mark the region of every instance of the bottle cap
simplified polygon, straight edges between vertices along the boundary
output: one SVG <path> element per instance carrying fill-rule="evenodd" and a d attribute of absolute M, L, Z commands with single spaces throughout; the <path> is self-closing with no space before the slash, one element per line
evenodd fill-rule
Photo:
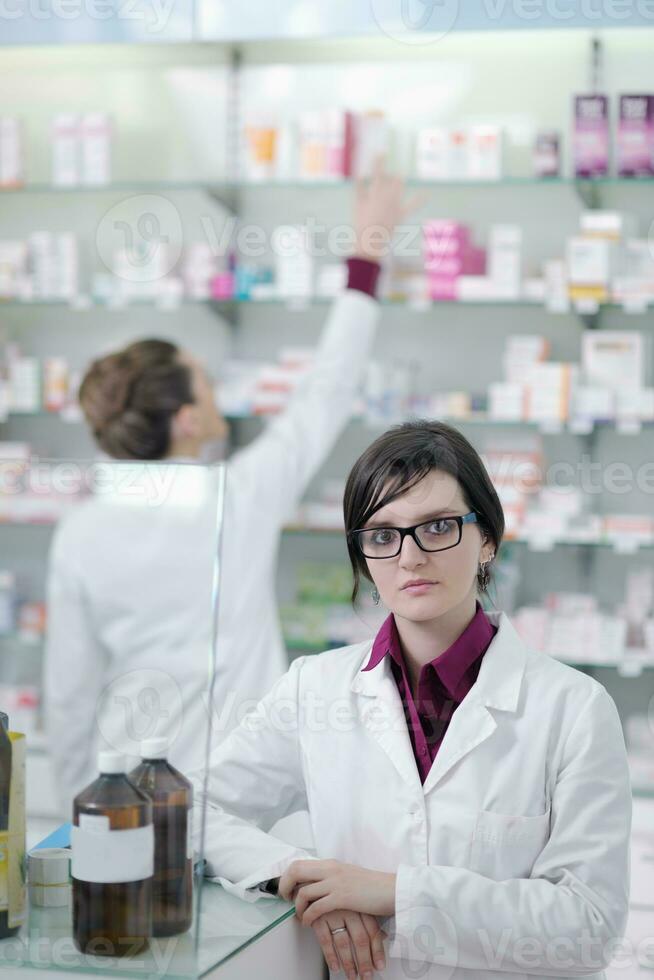
<path fill-rule="evenodd" d="M 168 739 L 164 737 L 158 737 L 145 740 L 141 743 L 141 759 L 166 759 L 168 754 L 169 744 Z"/>
<path fill-rule="evenodd" d="M 101 751 L 98 755 L 98 769 L 101 774 L 122 774 L 126 772 L 126 760 L 124 755 L 120 753 L 109 751 Z"/>

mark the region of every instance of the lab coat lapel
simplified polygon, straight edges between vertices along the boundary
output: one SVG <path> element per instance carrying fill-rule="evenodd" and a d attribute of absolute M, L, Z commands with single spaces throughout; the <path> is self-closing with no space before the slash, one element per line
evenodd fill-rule
<path fill-rule="evenodd" d="M 489 738 L 497 728 L 497 720 L 490 709 L 514 713 L 518 706 L 526 659 L 526 651 L 523 643 L 505 613 L 489 612 L 488 617 L 498 630 L 483 658 L 477 680 L 466 697 L 454 713 L 436 757 L 423 787 L 425 795 L 435 788 L 458 762 Z"/>
<path fill-rule="evenodd" d="M 526 648 L 505 613 L 487 612 L 488 619 L 499 628 L 484 656 L 476 682 L 453 716 L 437 755 L 422 789 L 425 794 L 434 789 L 458 762 L 490 737 L 498 725 L 491 709 L 510 712 L 517 710 L 526 660 Z M 404 780 L 413 786 L 421 784 L 400 696 L 391 670 L 389 657 L 371 671 L 358 670 L 350 688 L 361 696 L 359 710 L 361 723 L 378 743 Z M 371 652 L 369 647 L 360 668 L 368 661 Z"/>
<path fill-rule="evenodd" d="M 456 710 L 449 725 L 435 759 L 425 781 L 423 789 L 425 794 L 431 791 L 460 760 L 490 737 L 497 726 L 496 721 L 485 705 L 473 701 L 466 698 Z"/>
<path fill-rule="evenodd" d="M 366 672 L 358 671 L 350 688 L 359 695 L 359 716 L 361 723 L 384 751 L 402 778 L 415 789 L 416 784 L 421 790 L 421 783 L 400 695 L 391 670 L 390 657 L 386 657 L 373 670 Z M 370 648 L 360 666 L 363 667 L 370 657 Z"/>

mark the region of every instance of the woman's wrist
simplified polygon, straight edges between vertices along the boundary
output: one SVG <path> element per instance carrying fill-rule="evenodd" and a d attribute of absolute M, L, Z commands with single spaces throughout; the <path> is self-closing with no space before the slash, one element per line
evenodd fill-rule
<path fill-rule="evenodd" d="M 373 259 L 358 254 L 347 260 L 348 277 L 347 284 L 347 288 L 356 290 L 364 293 L 372 297 L 376 297 L 379 276 L 381 269 L 379 262 Z"/>

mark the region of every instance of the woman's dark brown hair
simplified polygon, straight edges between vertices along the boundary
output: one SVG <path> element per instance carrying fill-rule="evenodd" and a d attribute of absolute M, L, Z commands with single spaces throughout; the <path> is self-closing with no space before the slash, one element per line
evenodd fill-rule
<path fill-rule="evenodd" d="M 152 460 L 165 457 L 170 449 L 172 418 L 183 405 L 194 402 L 190 369 L 179 360 L 179 350 L 173 343 L 154 339 L 136 342 L 122 350 L 93 361 L 80 386 L 79 400 L 87 421 L 99 446 L 113 458 Z"/>
<path fill-rule="evenodd" d="M 496 557 L 504 534 L 504 515 L 500 501 L 482 460 L 473 446 L 457 429 L 439 421 L 415 420 L 391 428 L 371 444 L 354 464 L 348 476 L 344 497 L 344 516 L 348 550 L 354 576 L 353 603 L 357 597 L 362 577 L 372 582 L 366 561 L 349 532 L 365 526 L 373 514 L 415 486 L 433 469 L 447 473 L 458 481 L 468 508 L 476 513 L 479 530 L 492 541 Z M 481 571 L 478 575 L 479 588 L 485 587 L 486 581 Z"/>

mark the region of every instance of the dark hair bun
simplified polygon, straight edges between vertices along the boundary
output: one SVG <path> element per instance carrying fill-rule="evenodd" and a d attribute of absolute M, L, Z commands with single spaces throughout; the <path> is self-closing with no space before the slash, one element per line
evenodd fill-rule
<path fill-rule="evenodd" d="M 171 421 L 179 408 L 194 401 L 190 371 L 179 359 L 179 350 L 174 344 L 155 339 L 137 342 L 118 352 L 107 355 L 92 363 L 80 386 L 80 402 L 87 421 L 100 447 L 113 458 L 150 460 L 162 458 L 169 452 Z"/>

